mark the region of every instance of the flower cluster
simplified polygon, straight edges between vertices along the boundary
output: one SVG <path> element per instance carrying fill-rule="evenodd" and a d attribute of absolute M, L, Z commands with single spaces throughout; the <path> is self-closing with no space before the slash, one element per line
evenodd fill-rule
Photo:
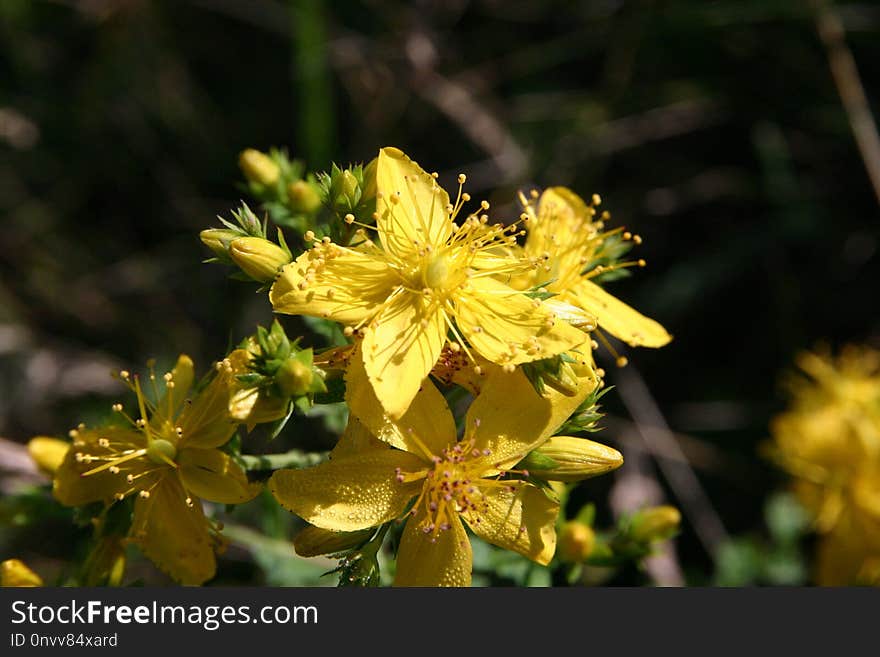
<path fill-rule="evenodd" d="M 248 470 L 260 470 L 277 502 L 310 524 L 293 542 L 301 556 L 337 555 L 342 583 L 374 584 L 379 581 L 377 553 L 390 533 L 397 547 L 393 582 L 398 585 L 463 586 L 471 583 L 472 553 L 468 530 L 485 541 L 546 565 L 555 557 L 556 527 L 566 525 L 564 558 L 585 545 L 564 522 L 561 505 L 568 483 L 607 473 L 623 464 L 619 451 L 576 434 L 596 431 L 599 398 L 607 389 L 593 353 L 603 343 L 621 367 L 627 363 L 614 349 L 606 333 L 632 346 L 661 347 L 672 339 L 662 327 L 607 292 L 602 285 L 645 262 L 622 257 L 641 237 L 612 227 L 597 195 L 586 202 L 569 190 L 557 187 L 520 196 L 521 212 L 506 222 L 490 222 L 488 201 L 472 202 L 461 174 L 454 195 L 397 148 L 383 148 L 372 162 L 311 176 L 282 152 L 245 151 L 239 159 L 250 189 L 269 216 L 261 222 L 245 204 L 223 227 L 204 230 L 200 236 L 218 262 L 237 267 L 236 277 L 262 285 L 276 314 L 305 316 L 332 345 L 318 352 L 288 338 L 279 321 L 259 330 L 219 361 L 206 379 L 196 385 L 192 361 L 184 355 L 164 376 L 118 374 L 137 399 L 132 414 L 120 402 L 112 407 L 119 421 L 71 430 L 72 445 L 41 438 L 31 442 L 33 457 L 54 475 L 54 495 L 61 503 L 85 510 L 95 528 L 95 546 L 83 579 L 89 583 L 121 583 L 125 566 L 125 545 L 133 544 L 178 582 L 199 585 L 214 576 L 223 528 L 201 501 L 232 505 L 250 501 L 262 487 Z M 244 454 L 253 426 L 266 423 L 275 437 L 296 411 L 307 413 L 317 404 L 341 401 L 348 405 L 347 427 L 327 458 L 282 460 Z M 603 542 L 602 559 L 641 558 L 659 531 L 637 533 L 635 523 L 616 539 Z M 269 238 L 268 218 L 278 225 L 276 243 Z M 288 244 L 281 227 L 297 233 Z M 664 528 L 678 526 L 666 514 Z"/>
<path fill-rule="evenodd" d="M 794 478 L 794 490 L 814 520 L 814 526 L 820 537 L 816 563 L 816 582 L 822 585 L 880 584 L 880 352 L 865 348 L 852 346 L 844 349 L 836 358 L 827 353 L 806 352 L 800 355 L 797 363 L 803 375 L 791 379 L 792 400 L 788 410 L 775 418 L 772 425 L 773 443 L 770 449 L 772 455 Z"/>

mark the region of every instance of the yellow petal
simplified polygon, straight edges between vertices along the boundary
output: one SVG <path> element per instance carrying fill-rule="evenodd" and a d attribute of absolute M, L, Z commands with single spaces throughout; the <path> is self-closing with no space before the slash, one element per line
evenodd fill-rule
<path fill-rule="evenodd" d="M 132 537 L 147 557 L 177 582 L 187 585 L 199 585 L 214 576 L 216 565 L 212 539 L 209 533 L 209 527 L 199 500 L 193 500 L 192 507 L 185 504 L 186 494 L 176 477 L 166 476 L 152 490 L 148 498 L 139 497 L 136 501 L 131 533 Z"/>
<path fill-rule="evenodd" d="M 249 483 L 245 471 L 226 454 L 216 449 L 187 448 L 180 451 L 177 461 L 184 484 L 189 492 L 197 497 L 207 500 L 227 504 L 240 504 L 253 498 L 262 488 L 257 484 Z"/>
<path fill-rule="evenodd" d="M 486 505 L 485 510 L 463 514 L 463 518 L 474 532 L 486 541 L 505 549 L 517 552 L 542 565 L 548 564 L 554 555 L 556 544 L 555 524 L 559 510 L 559 504 L 548 497 L 542 490 L 530 484 L 519 484 L 513 492 L 507 487 L 484 481 L 476 483 L 483 496 L 482 500 Z"/>
<path fill-rule="evenodd" d="M 146 445 L 143 433 L 117 428 L 79 430 L 75 443 L 67 453 L 55 474 L 53 485 L 54 496 L 63 504 L 69 506 L 77 506 L 98 501 L 110 501 L 118 494 L 124 494 L 130 487 L 125 478 L 126 473 L 136 475 L 156 467 L 146 456 L 124 462 L 125 467 L 119 474 L 112 474 L 108 468 L 90 475 L 83 474 L 108 461 L 88 460 L 77 461 L 76 454 L 101 458 L 117 456 L 127 451 L 141 449 Z M 103 448 L 98 442 L 102 437 L 110 441 L 111 447 Z M 148 476 L 138 479 L 139 483 L 151 483 L 153 479 Z"/>
<path fill-rule="evenodd" d="M 40 587 L 44 585 L 42 578 L 32 570 L 23 562 L 17 559 L 8 559 L 0 563 L 0 587 Z"/>
<path fill-rule="evenodd" d="M 572 291 L 585 311 L 595 316 L 600 327 L 631 346 L 660 347 L 669 343 L 672 338 L 658 322 L 646 317 L 590 281 L 584 279 Z"/>
<path fill-rule="evenodd" d="M 396 422 L 392 421 L 381 405 L 369 381 L 360 354 L 352 358 L 346 373 L 346 399 L 352 412 L 374 436 L 391 445 L 426 458 L 438 453 L 456 438 L 456 429 L 454 419 L 444 397 L 428 378 L 424 379 L 415 397 L 403 417 Z"/>
<path fill-rule="evenodd" d="M 596 381 L 589 366 L 576 364 L 573 368 L 577 375 L 577 386 L 573 394 L 565 394 L 548 387 L 543 395 L 538 394 L 529 380 L 520 369 L 509 374 L 499 371 L 488 377 L 479 396 L 473 402 L 467 412 L 467 432 L 475 439 L 475 449 L 491 451 L 487 459 L 500 469 L 510 468 L 530 451 L 542 443 L 559 428 L 595 388 Z"/>
<path fill-rule="evenodd" d="M 469 587 L 471 582 L 472 560 L 472 551 L 469 539 L 459 518 L 455 515 L 450 518 L 450 529 L 439 532 L 435 538 L 423 532 L 418 528 L 425 516 L 423 511 L 409 519 L 402 535 L 397 557 L 397 568 L 393 586 L 420 587 Z"/>
<path fill-rule="evenodd" d="M 425 467 L 423 460 L 406 452 L 395 450 L 372 450 L 368 452 L 334 459 L 314 467 L 298 470 L 289 469 L 276 471 L 269 481 L 269 488 L 281 505 L 315 526 L 336 531 L 355 531 L 378 525 L 400 516 L 411 499 L 418 494 L 422 484 L 421 480 L 403 483 L 396 481 L 396 469 L 406 472 L 415 472 Z"/>
<path fill-rule="evenodd" d="M 36 464 L 45 472 L 53 474 L 60 466 L 71 446 L 69 442 L 46 436 L 36 436 L 29 441 L 27 445 L 29 454 Z"/>
<path fill-rule="evenodd" d="M 312 281 L 304 281 L 309 267 L 318 256 L 317 250 L 309 250 L 298 257 L 296 261 L 283 267 L 270 292 L 270 300 L 275 311 L 279 313 L 323 317 L 347 324 L 357 324 L 372 316 L 375 311 L 385 300 L 396 284 L 395 274 L 382 260 L 368 256 L 361 252 L 334 246 L 335 257 L 326 260 L 319 278 Z"/>
<path fill-rule="evenodd" d="M 455 314 L 458 327 L 476 351 L 493 362 L 518 364 L 555 356 L 585 342 L 587 338 L 586 334 L 563 321 L 555 318 L 549 309 L 498 281 L 484 277 L 470 279 L 467 290 L 461 292 L 456 301 Z M 534 349 L 533 344 L 539 345 L 540 349 Z"/>
<path fill-rule="evenodd" d="M 354 532 L 344 532 L 332 531 L 312 526 L 308 526 L 297 534 L 294 540 L 294 549 L 299 556 L 306 557 L 311 557 L 323 555 L 337 554 L 358 547 L 369 539 L 376 530 L 371 528 Z"/>
<path fill-rule="evenodd" d="M 193 384 L 195 375 L 193 361 L 186 354 L 181 354 L 171 372 L 172 376 L 173 386 L 166 389 L 165 393 L 157 405 L 156 410 L 151 419 L 151 425 L 159 427 L 166 421 L 174 418 L 179 411 Z"/>
<path fill-rule="evenodd" d="M 446 325 L 442 314 L 430 307 L 421 295 L 404 293 L 385 308 L 375 319 L 366 332 L 362 345 L 363 360 L 369 380 L 378 399 L 390 418 L 399 419 L 404 415 L 438 358 L 446 338 Z"/>
<path fill-rule="evenodd" d="M 427 244 L 437 247 L 446 243 L 452 233 L 453 224 L 447 211 L 449 196 L 428 173 L 397 148 L 387 147 L 380 150 L 377 169 L 377 205 L 378 217 L 377 224 L 381 242 L 388 252 L 403 255 L 410 254 Z"/>
<path fill-rule="evenodd" d="M 219 447 L 227 442 L 235 431 L 237 424 L 229 415 L 229 406 L 231 378 L 235 375 L 231 363 L 221 364 L 219 370 L 207 386 L 198 394 L 189 407 L 184 409 L 177 421 L 177 426 L 183 430 L 177 448 L 192 447 L 206 449 Z"/>
<path fill-rule="evenodd" d="M 386 450 L 391 448 L 389 444 L 375 437 L 354 415 L 350 414 L 346 428 L 329 455 L 330 459 L 352 456 L 375 449 Z"/>

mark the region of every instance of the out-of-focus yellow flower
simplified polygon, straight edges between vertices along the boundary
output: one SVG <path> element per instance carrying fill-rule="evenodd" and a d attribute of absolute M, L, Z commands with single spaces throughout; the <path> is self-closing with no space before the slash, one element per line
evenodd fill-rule
<path fill-rule="evenodd" d="M 42 436 L 38 436 L 31 439 L 28 443 L 28 450 L 31 457 L 38 466 L 45 472 L 49 474 L 54 474 L 63 461 L 70 447 L 69 442 L 50 437 Z"/>
<path fill-rule="evenodd" d="M 145 397 L 139 377 L 123 372 L 119 375 L 136 394 L 140 418 L 132 420 L 118 403 L 113 409 L 127 419 L 130 426 L 97 428 L 79 427 L 71 432 L 74 442 L 55 475 L 54 494 L 64 505 L 77 506 L 98 501 L 112 502 L 133 495 L 137 496 L 130 535 L 148 557 L 176 580 L 185 584 L 200 584 L 213 576 L 215 569 L 214 545 L 220 541 L 217 529 L 204 515 L 199 498 L 227 504 L 242 503 L 252 498 L 260 488 L 249 483 L 245 472 L 226 454 L 218 449 L 230 439 L 236 426 L 227 413 L 233 368 L 228 360 L 219 363 L 213 380 L 191 401 L 186 398 L 195 376 L 190 358 L 182 354 L 173 370 L 163 377 L 166 392 L 154 405 Z M 151 372 L 149 384 L 156 385 L 156 376 Z"/>
<path fill-rule="evenodd" d="M 33 571 L 24 563 L 17 559 L 8 559 L 0 563 L 0 586 L 5 587 L 40 587 L 44 585 L 42 578 Z"/>
<path fill-rule="evenodd" d="M 243 173 L 248 180 L 266 186 L 275 184 L 278 180 L 281 172 L 279 167 L 273 159 L 268 155 L 258 150 L 252 148 L 248 148 L 241 152 L 239 156 L 239 165 Z"/>
<path fill-rule="evenodd" d="M 294 211 L 309 214 L 315 212 L 321 205 L 321 199 L 318 193 L 315 189 L 312 184 L 305 180 L 298 180 L 288 184 L 287 188 L 288 200 L 291 207 Z"/>
<path fill-rule="evenodd" d="M 560 560 L 566 563 L 581 563 L 587 559 L 592 552 L 596 542 L 595 532 L 590 526 L 576 520 L 565 522 L 559 532 L 559 539 L 558 552 Z"/>
<path fill-rule="evenodd" d="M 871 582 L 871 564 L 880 559 L 880 353 L 871 349 L 849 346 L 835 359 L 827 353 L 802 353 L 796 361 L 805 376 L 790 379 L 792 400 L 788 410 L 775 418 L 771 426 L 774 442 L 770 449 L 773 457 L 795 478 L 794 488 L 800 500 L 813 515 L 815 527 L 821 536 L 817 557 L 816 580 L 821 585 L 847 585 Z"/>
<path fill-rule="evenodd" d="M 605 212 L 597 218 L 598 195 L 589 206 L 578 196 L 567 188 L 553 187 L 544 191 L 537 202 L 522 197 L 529 234 L 522 249 L 527 256 L 541 262 L 539 267 L 515 279 L 515 285 L 522 289 L 542 286 L 555 296 L 549 301 L 557 306 L 557 314 L 585 330 L 602 329 L 632 346 L 661 347 L 670 341 L 671 337 L 659 323 L 646 317 L 607 292 L 593 281 L 597 276 L 622 267 L 644 265 L 642 260 L 607 265 L 603 265 L 610 238 L 619 234 L 624 238 L 639 242 L 640 238 L 618 229 L 604 231 Z"/>
<path fill-rule="evenodd" d="M 469 196 L 460 190 L 454 205 L 432 177 L 396 148 L 381 149 L 376 167 L 377 201 L 376 228 L 378 245 L 362 234 L 363 242 L 358 248 L 343 247 L 325 238 L 284 269 L 272 288 L 270 296 L 275 312 L 325 317 L 345 324 L 347 334 L 361 331 L 364 337 L 361 352 L 371 386 L 388 414 L 396 420 L 404 415 L 426 376 L 438 361 L 450 331 L 456 338 L 453 348 L 464 350 L 472 364 L 479 355 L 512 371 L 517 364 L 555 356 L 585 342 L 586 335 L 558 318 L 550 308 L 505 284 L 500 278 L 524 273 L 536 265 L 531 259 L 512 256 L 503 248 L 515 241 L 519 226 L 488 225 L 486 215 L 470 214 L 460 225 L 454 222 Z"/>
<path fill-rule="evenodd" d="M 643 509 L 635 513 L 630 519 L 629 534 L 632 539 L 641 543 L 650 543 L 668 539 L 678 531 L 681 521 L 681 512 L 675 507 L 667 504 Z"/>
<path fill-rule="evenodd" d="M 548 564 L 556 547 L 555 525 L 559 503 L 533 484 L 514 475 L 524 474 L 514 469 L 523 456 L 548 438 L 596 386 L 591 367 L 582 369 L 581 389 L 569 397 L 552 390 L 540 397 L 522 372 L 489 376 L 467 413 L 463 439 L 456 440 L 456 424 L 441 393 L 426 379 L 404 417 L 392 423 L 379 404 L 360 359 L 352 358 L 346 376 L 348 402 L 352 413 L 348 428 L 326 463 L 309 469 L 276 471 L 269 486 L 282 505 L 319 528 L 340 532 L 356 532 L 397 519 L 412 505 L 399 548 L 395 584 L 407 586 L 469 586 L 471 579 L 472 552 L 462 521 L 486 541 L 524 555 L 540 564 Z"/>

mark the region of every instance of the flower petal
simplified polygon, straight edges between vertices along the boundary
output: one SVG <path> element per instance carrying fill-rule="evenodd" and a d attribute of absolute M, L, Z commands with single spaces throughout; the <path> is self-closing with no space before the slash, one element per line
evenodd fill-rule
<path fill-rule="evenodd" d="M 362 345 L 362 357 L 369 380 L 377 397 L 388 416 L 393 420 L 400 419 L 409 407 L 429 373 L 438 359 L 446 338 L 446 324 L 442 314 L 428 305 L 421 295 L 404 293 L 388 305 L 376 318 L 367 330 Z"/>
<path fill-rule="evenodd" d="M 374 436 L 391 445 L 426 458 L 439 453 L 445 447 L 456 440 L 456 429 L 454 419 L 443 396 L 429 378 L 424 379 L 415 397 L 401 419 L 394 423 L 385 411 L 368 379 L 361 355 L 357 354 L 351 361 L 346 371 L 346 399 L 352 412 Z"/>
<path fill-rule="evenodd" d="M 361 422 L 353 414 L 349 414 L 348 422 L 344 431 L 329 455 L 330 459 L 355 456 L 364 452 L 377 449 L 386 450 L 392 448 L 389 444 L 379 439 Z"/>
<path fill-rule="evenodd" d="M 395 274 L 382 259 L 372 257 L 361 252 L 333 245 L 308 250 L 293 262 L 284 267 L 270 290 L 270 300 L 275 311 L 279 313 L 323 317 L 347 324 L 357 324 L 372 316 L 377 308 L 383 303 L 396 284 Z M 320 273 L 313 280 L 305 281 L 311 267 L 322 257 L 324 262 Z M 324 250 L 334 253 L 332 257 L 325 257 Z"/>
<path fill-rule="evenodd" d="M 405 472 L 416 472 L 426 467 L 422 460 L 406 452 L 391 449 L 377 450 L 333 459 L 314 467 L 298 470 L 289 469 L 276 471 L 269 482 L 269 488 L 281 505 L 315 526 L 336 531 L 355 531 L 378 525 L 400 516 L 409 502 L 419 491 L 422 485 L 421 480 L 402 483 L 396 480 L 396 467 Z"/>
<path fill-rule="evenodd" d="M 588 280 L 582 280 L 572 291 L 582 308 L 596 317 L 599 327 L 632 346 L 661 347 L 670 342 L 672 338 L 664 328 L 656 321 L 644 316 L 597 285 Z"/>
<path fill-rule="evenodd" d="M 261 490 L 261 486 L 249 482 L 243 469 L 226 454 L 216 449 L 185 448 L 179 454 L 177 462 L 180 468 L 180 473 L 187 490 L 199 498 L 225 504 L 239 504 L 250 500 Z"/>
<path fill-rule="evenodd" d="M 577 376 L 577 386 L 573 394 L 567 395 L 549 387 L 540 396 L 520 368 L 509 374 L 498 371 L 488 377 L 481 391 L 469 408 L 466 416 L 467 430 L 474 439 L 476 449 L 490 451 L 488 458 L 499 470 L 511 467 L 527 453 L 542 443 L 560 427 L 595 388 L 596 380 L 589 365 L 573 364 L 573 368 Z"/>
<path fill-rule="evenodd" d="M 148 558 L 180 584 L 199 585 L 214 576 L 216 565 L 212 540 L 201 503 L 196 499 L 191 507 L 185 503 L 186 494 L 176 477 L 166 475 L 152 490 L 148 498 L 139 497 L 136 501 L 131 535 Z"/>
<path fill-rule="evenodd" d="M 437 247 L 446 243 L 452 234 L 453 224 L 446 209 L 450 202 L 448 194 L 439 186 L 431 175 L 427 173 L 400 150 L 392 147 L 386 147 L 379 151 L 377 170 L 377 203 L 379 236 L 384 248 L 391 253 L 406 256 L 427 244 Z"/>
<path fill-rule="evenodd" d="M 84 475 L 107 461 L 77 461 L 76 454 L 91 456 L 102 459 L 124 454 L 127 450 L 137 450 L 145 447 L 145 438 L 140 432 L 117 428 L 79 430 L 73 446 L 69 449 L 54 476 L 53 487 L 54 496 L 63 504 L 69 506 L 77 506 L 98 501 L 112 501 L 117 494 L 124 494 L 130 487 L 126 480 L 126 474 L 138 475 L 155 467 L 145 456 L 127 461 L 120 465 L 121 472 L 113 475 L 108 468 L 90 475 Z M 110 447 L 102 447 L 98 442 L 101 438 L 109 440 Z"/>
<path fill-rule="evenodd" d="M 420 587 L 468 587 L 471 583 L 472 559 L 472 550 L 469 538 L 458 516 L 454 514 L 450 520 L 450 529 L 439 532 L 435 538 L 422 532 L 418 527 L 425 518 L 423 509 L 419 514 L 409 519 L 402 535 L 397 557 L 397 568 L 393 586 Z"/>
<path fill-rule="evenodd" d="M 237 424 L 229 415 L 229 407 L 231 380 L 235 373 L 232 364 L 227 361 L 220 364 L 218 371 L 210 382 L 195 398 L 190 406 L 183 411 L 177 421 L 177 426 L 183 430 L 177 448 L 192 447 L 206 449 L 216 448 L 226 443 L 235 431 Z"/>
<path fill-rule="evenodd" d="M 517 552 L 542 565 L 548 564 L 554 555 L 556 546 L 555 524 L 559 510 L 559 503 L 552 500 L 539 488 L 530 484 L 515 485 L 515 492 L 504 486 L 489 485 L 483 481 L 477 484 L 487 508 L 478 514 L 471 512 L 461 516 L 476 534 L 488 542 L 505 549 Z"/>
<path fill-rule="evenodd" d="M 467 289 L 461 292 L 456 300 L 455 314 L 458 327 L 477 352 L 493 362 L 518 364 L 555 356 L 585 342 L 587 338 L 586 334 L 554 316 L 548 308 L 523 294 L 496 280 L 484 277 L 477 277 L 469 280 Z M 536 344 L 540 349 L 532 348 Z"/>
<path fill-rule="evenodd" d="M 195 375 L 193 361 L 186 354 L 181 354 L 171 372 L 172 376 L 173 387 L 166 387 L 166 391 L 156 407 L 156 412 L 151 419 L 151 424 L 160 428 L 165 422 L 175 417 L 193 385 Z"/>

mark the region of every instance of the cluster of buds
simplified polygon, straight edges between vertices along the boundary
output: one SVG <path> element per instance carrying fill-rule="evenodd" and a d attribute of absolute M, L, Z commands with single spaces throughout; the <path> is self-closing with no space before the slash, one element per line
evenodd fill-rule
<path fill-rule="evenodd" d="M 576 571 L 579 575 L 581 565 L 614 568 L 633 561 L 638 561 L 650 555 L 658 544 L 675 536 L 679 531 L 681 520 L 680 512 L 674 507 L 666 505 L 645 508 L 621 518 L 616 528 L 609 532 L 598 532 L 594 529 L 595 507 L 591 503 L 582 508 L 574 519 L 564 522 L 559 529 L 558 555 L 561 562 L 578 567 Z"/>
<path fill-rule="evenodd" d="M 376 176 L 377 160 L 375 159 L 365 166 L 357 165 L 341 168 L 333 164 L 330 171 L 319 175 L 319 183 L 328 205 L 339 216 L 350 214 L 356 217 L 365 218 L 370 216 L 375 211 L 376 193 Z"/>
<path fill-rule="evenodd" d="M 261 223 L 246 204 L 242 204 L 240 209 L 232 213 L 237 223 L 232 223 L 220 218 L 225 227 L 203 230 L 200 234 L 201 240 L 216 256 L 208 261 L 237 266 L 245 279 L 269 285 L 276 277 L 281 267 L 291 262 L 293 258 L 282 233 L 278 228 L 278 245 L 267 238 L 265 222 Z"/>
<path fill-rule="evenodd" d="M 292 409 L 291 404 L 304 412 L 314 404 L 314 395 L 328 391 L 324 382 L 325 373 L 313 363 L 314 357 L 312 349 L 299 349 L 297 341 L 290 341 L 279 322 L 275 320 L 269 330 L 259 326 L 255 335 L 246 339 L 230 357 L 246 359 L 247 372 L 236 377 L 236 391 L 231 395 L 229 412 L 232 418 L 249 425 L 287 418 Z"/>
<path fill-rule="evenodd" d="M 322 207 L 323 200 L 321 187 L 311 174 L 306 174 L 302 162 L 290 159 L 283 150 L 271 149 L 268 154 L 255 149 L 250 148 L 240 152 L 239 165 L 246 180 L 249 193 L 262 202 L 262 206 L 271 216 L 274 222 L 303 231 L 313 225 L 313 219 Z"/>

